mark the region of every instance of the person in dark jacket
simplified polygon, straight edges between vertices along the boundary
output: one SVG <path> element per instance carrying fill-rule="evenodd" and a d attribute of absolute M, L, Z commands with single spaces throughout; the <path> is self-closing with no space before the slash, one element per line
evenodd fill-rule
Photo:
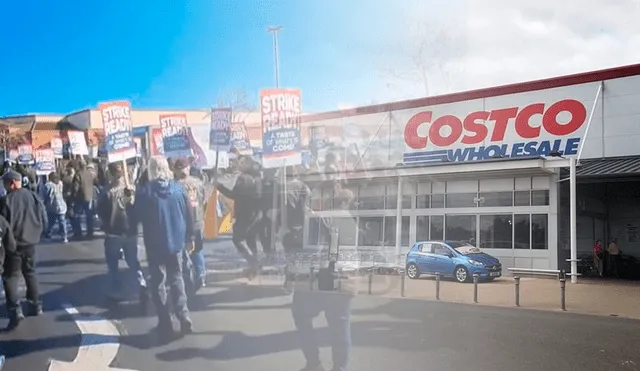
<path fill-rule="evenodd" d="M 12 258 L 17 252 L 17 247 L 15 239 L 13 235 L 12 229 L 9 223 L 4 217 L 0 216 L 0 275 L 4 276 L 4 265 L 7 260 Z"/>
<path fill-rule="evenodd" d="M 30 190 L 35 192 L 38 182 L 38 177 L 36 171 L 31 167 L 27 165 L 17 164 L 16 167 L 16 171 L 22 175 L 22 187 Z"/>
<path fill-rule="evenodd" d="M 250 265 L 249 278 L 253 278 L 258 272 L 259 264 L 258 260 L 256 239 L 258 223 L 261 217 L 260 209 L 261 187 L 261 181 L 259 173 L 257 173 L 253 160 L 247 156 L 240 156 L 238 159 L 238 167 L 241 173 L 237 179 L 232 191 L 216 181 L 216 188 L 225 196 L 234 200 L 234 213 L 235 221 L 233 225 L 233 235 L 232 240 L 238 251 Z"/>
<path fill-rule="evenodd" d="M 21 273 L 24 278 L 27 289 L 26 295 L 31 315 L 40 315 L 42 311 L 42 306 L 39 295 L 39 287 L 36 272 L 36 264 L 35 249 L 46 226 L 46 210 L 40 198 L 33 192 L 22 187 L 22 177 L 19 173 L 11 171 L 3 176 L 3 181 L 8 190 L 7 196 L 0 200 L 0 215 L 6 219 L 9 223 L 15 239 L 17 248 L 15 254 L 10 254 L 5 261 L 3 279 L 10 322 L 8 326 L 9 330 L 16 328 L 24 318 L 21 307 L 18 289 L 18 283 Z"/>
<path fill-rule="evenodd" d="M 190 202 L 184 188 L 177 182 L 173 180 L 173 174 L 170 169 L 167 160 L 162 157 L 154 157 L 150 160 L 148 170 L 149 180 L 147 184 L 136 191 L 131 224 L 136 226 L 141 222 L 143 229 L 143 236 L 150 273 L 150 291 L 159 319 L 158 328 L 160 336 L 164 339 L 171 339 L 174 335 L 170 307 L 173 309 L 179 321 L 182 333 L 190 333 L 192 329 L 192 323 L 187 305 L 187 299 L 182 272 L 182 262 L 185 246 L 190 246 L 193 242 L 194 227 Z M 168 304 L 166 286 L 170 286 L 172 303 Z"/>
<path fill-rule="evenodd" d="M 273 211 L 278 209 L 277 207 L 279 199 L 276 194 L 276 199 L 274 200 L 274 194 L 276 185 L 275 184 L 276 179 L 275 172 L 270 169 L 269 171 L 265 171 L 262 179 L 261 208 L 261 213 L 257 228 L 257 235 L 264 253 L 268 254 L 272 253 L 272 218 L 276 218 L 279 216 Z M 274 201 L 275 201 L 276 206 L 274 209 Z"/>
<path fill-rule="evenodd" d="M 111 163 L 108 169 L 113 178 L 106 191 L 102 193 L 97 210 L 102 223 L 102 228 L 105 233 L 104 251 L 111 284 L 110 297 L 118 299 L 122 287 L 119 272 L 119 261 L 122 254 L 128 267 L 135 272 L 141 294 L 146 290 L 146 281 L 143 274 L 138 256 L 138 245 L 137 226 L 130 223 L 129 213 L 134 202 L 133 187 L 126 185 L 122 165 L 118 163 Z"/>
<path fill-rule="evenodd" d="M 177 159 L 174 164 L 173 170 L 175 178 L 184 188 L 190 201 L 194 226 L 194 246 L 190 249 L 189 254 L 195 270 L 196 280 L 193 289 L 195 291 L 206 285 L 206 269 L 203 245 L 204 215 L 205 205 L 205 192 L 204 183 L 199 179 L 190 175 L 190 168 L 183 159 Z"/>
<path fill-rule="evenodd" d="M 75 238 L 82 238 L 81 215 L 84 215 L 86 220 L 87 238 L 93 238 L 94 216 L 94 191 L 95 177 L 94 172 L 90 167 L 86 166 L 84 162 L 80 161 L 77 165 L 78 168 L 75 174 L 73 182 L 74 204 L 75 208 L 74 213 L 74 217 L 72 221 Z"/>
<path fill-rule="evenodd" d="M 297 250 L 302 250 L 303 246 L 303 237 L 304 221 L 306 216 L 306 212 L 309 206 L 309 201 L 311 197 L 311 191 L 307 185 L 298 178 L 298 170 L 293 167 L 290 171 L 291 177 L 288 177 L 285 198 L 286 196 L 286 206 L 284 209 L 286 213 L 286 232 L 283 237 L 282 241 L 285 252 Z"/>

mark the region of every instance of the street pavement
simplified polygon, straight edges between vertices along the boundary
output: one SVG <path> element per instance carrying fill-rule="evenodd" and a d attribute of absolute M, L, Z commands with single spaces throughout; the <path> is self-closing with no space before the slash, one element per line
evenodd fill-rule
<path fill-rule="evenodd" d="M 290 310 L 291 296 L 280 288 L 225 282 L 222 274 L 211 276 L 212 283 L 201 291 L 192 308 L 195 333 L 165 345 L 159 344 L 154 333 L 156 321 L 152 311 L 144 312 L 132 293 L 130 300 L 115 305 L 105 299 L 106 269 L 102 255 L 102 240 L 63 245 L 47 243 L 39 247 L 40 273 L 47 313 L 41 317 L 28 319 L 16 333 L 0 334 L 0 349 L 10 357 L 5 370 L 48 370 L 51 359 L 70 362 L 77 358 L 82 363 L 68 370 L 99 370 L 98 364 L 92 362 L 97 356 L 80 356 L 78 349 L 88 336 L 96 344 L 112 343 L 120 345 L 110 366 L 133 370 L 173 371 L 178 370 L 298 370 L 304 365 Z M 351 370 L 374 371 L 390 369 L 448 371 L 467 369 L 480 370 L 640 370 L 640 322 L 621 318 L 509 308 L 499 308 L 365 295 L 355 297 L 352 307 L 352 343 Z M 107 318 L 120 335 L 116 339 L 96 333 L 82 337 L 75 321 L 82 318 Z M 322 346 L 322 355 L 328 369 L 330 338 L 326 323 L 321 317 L 316 323 Z M 220 262 L 210 258 L 222 252 L 223 243 L 207 243 L 210 268 L 220 270 Z M 64 305 L 70 305 L 78 311 L 79 316 L 70 316 Z M 334 301 L 337 294 L 316 293 Z"/>

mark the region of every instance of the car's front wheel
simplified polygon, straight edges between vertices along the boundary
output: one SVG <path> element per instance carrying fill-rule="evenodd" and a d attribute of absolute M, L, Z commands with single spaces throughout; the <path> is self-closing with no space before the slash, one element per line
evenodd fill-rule
<path fill-rule="evenodd" d="M 420 272 L 416 264 L 412 263 L 409 263 L 406 268 L 406 272 L 407 276 L 411 279 L 418 279 L 420 276 Z"/>
<path fill-rule="evenodd" d="M 454 278 L 455 278 L 457 282 L 462 283 L 468 282 L 469 278 L 469 273 L 467 269 L 463 266 L 457 266 L 455 269 L 454 274 Z"/>

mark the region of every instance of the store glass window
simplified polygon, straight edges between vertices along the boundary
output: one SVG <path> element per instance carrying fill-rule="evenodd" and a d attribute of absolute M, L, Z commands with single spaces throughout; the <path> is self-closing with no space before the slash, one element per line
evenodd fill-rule
<path fill-rule="evenodd" d="M 430 226 L 429 221 L 429 216 L 417 216 L 416 219 L 416 241 L 426 241 L 430 239 L 429 234 L 429 230 Z"/>
<path fill-rule="evenodd" d="M 477 195 L 476 193 L 459 193 L 455 194 L 446 194 L 446 208 L 464 208 L 477 207 L 476 199 Z"/>
<path fill-rule="evenodd" d="M 320 226 L 320 219 L 318 218 L 309 218 L 309 222 L 308 237 L 307 244 L 310 246 L 316 246 L 319 244 Z"/>
<path fill-rule="evenodd" d="M 514 206 L 530 206 L 531 202 L 531 198 L 530 191 L 526 190 L 528 191 L 515 191 L 514 194 Z"/>
<path fill-rule="evenodd" d="M 396 232 L 396 217 L 385 217 L 384 242 L 385 246 L 395 246 Z M 410 216 L 402 216 L 402 226 L 401 245 L 405 246 L 409 245 L 410 237 Z"/>
<path fill-rule="evenodd" d="M 480 193 L 479 196 L 482 201 L 477 204 L 481 207 L 506 207 L 513 206 L 513 192 L 490 192 Z"/>
<path fill-rule="evenodd" d="M 331 226 L 338 229 L 339 236 L 338 240 L 340 245 L 347 246 L 356 246 L 357 224 L 356 219 L 351 217 L 337 217 L 332 219 Z M 322 233 L 319 238 L 322 242 Z"/>
<path fill-rule="evenodd" d="M 377 210 L 384 209 L 384 197 L 379 197 L 371 196 L 365 197 L 359 197 L 358 202 L 358 206 L 359 210 Z"/>
<path fill-rule="evenodd" d="M 383 246 L 384 219 L 381 215 L 380 217 L 359 217 L 359 237 L 358 246 Z"/>
<path fill-rule="evenodd" d="M 514 222 L 514 249 L 530 249 L 530 214 L 515 214 L 513 218 Z"/>
<path fill-rule="evenodd" d="M 430 208 L 430 195 L 419 195 L 414 197 L 416 197 L 416 209 L 426 209 Z"/>
<path fill-rule="evenodd" d="M 548 206 L 549 204 L 549 191 L 547 190 L 535 190 L 531 191 L 531 198 L 532 206 Z"/>
<path fill-rule="evenodd" d="M 331 189 L 326 188 L 322 190 L 322 210 L 332 210 L 333 208 L 333 193 Z"/>
<path fill-rule="evenodd" d="M 480 240 L 478 246 L 482 249 L 512 249 L 512 215 L 480 215 Z"/>
<path fill-rule="evenodd" d="M 476 215 L 446 215 L 445 228 L 445 240 L 465 241 L 475 244 L 476 232 Z"/>
<path fill-rule="evenodd" d="M 429 240 L 444 240 L 444 216 L 438 215 L 431 215 L 430 218 L 430 233 Z"/>
<path fill-rule="evenodd" d="M 532 249 L 542 249 L 540 250 L 548 249 L 548 214 L 531 214 L 531 233 Z"/>
<path fill-rule="evenodd" d="M 310 208 L 315 211 L 320 211 L 322 208 L 322 189 L 320 188 L 314 188 L 312 192 L 312 194 L 310 202 Z"/>
<path fill-rule="evenodd" d="M 386 196 L 386 201 L 385 203 L 386 209 L 396 209 L 397 207 L 397 196 Z M 411 196 L 402 196 L 402 208 L 405 209 L 411 209 Z"/>
<path fill-rule="evenodd" d="M 445 206 L 445 196 L 442 194 L 434 194 L 432 195 L 431 196 L 431 208 L 444 208 Z"/>

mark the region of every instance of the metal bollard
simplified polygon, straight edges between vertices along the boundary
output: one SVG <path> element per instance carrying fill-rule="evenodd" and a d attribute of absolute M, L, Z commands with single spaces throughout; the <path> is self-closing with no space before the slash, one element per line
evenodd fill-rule
<path fill-rule="evenodd" d="M 314 282 L 315 278 L 315 269 L 314 267 L 310 267 L 310 278 L 309 283 L 310 281 L 310 288 L 309 286 L 310 291 L 313 291 Z"/>
<path fill-rule="evenodd" d="M 474 274 L 473 276 L 474 294 L 474 303 L 478 303 L 478 288 L 479 276 L 478 274 Z"/>
<path fill-rule="evenodd" d="M 440 300 L 440 274 L 436 274 L 436 300 Z"/>
<path fill-rule="evenodd" d="M 566 280 L 567 279 L 564 278 L 560 279 L 561 299 L 561 309 L 564 311 L 566 311 Z"/>
<path fill-rule="evenodd" d="M 405 284 L 406 272 L 403 271 L 400 277 L 401 282 L 400 283 L 400 291 L 401 297 L 405 297 Z"/>
<path fill-rule="evenodd" d="M 342 276 L 343 272 L 343 268 L 341 268 L 339 269 L 338 284 L 338 292 L 342 292 L 342 280 L 343 280 Z"/>
<path fill-rule="evenodd" d="M 368 280 L 368 294 L 371 295 L 372 293 L 373 274 L 373 270 L 370 270 Z"/>
<path fill-rule="evenodd" d="M 515 304 L 518 308 L 520 305 L 520 277 L 516 276 L 514 277 L 515 283 Z"/>

